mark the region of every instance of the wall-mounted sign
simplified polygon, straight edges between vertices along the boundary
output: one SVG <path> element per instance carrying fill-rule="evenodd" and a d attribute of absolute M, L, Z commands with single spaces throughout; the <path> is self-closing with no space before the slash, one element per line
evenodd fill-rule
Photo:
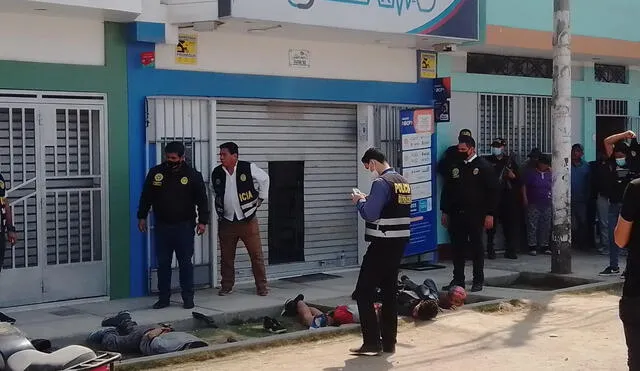
<path fill-rule="evenodd" d="M 234 18 L 246 20 L 256 20 L 328 27 L 376 32 L 427 35 L 477 41 L 479 33 L 479 0 L 270 0 L 218 0 L 219 18 Z"/>
<path fill-rule="evenodd" d="M 304 68 L 310 68 L 310 52 L 307 50 L 293 49 L 289 49 L 289 66 L 293 67 Z"/>
<path fill-rule="evenodd" d="M 155 52 L 145 52 L 141 53 L 141 63 L 142 67 L 147 68 L 151 68 L 155 67 Z"/>
<path fill-rule="evenodd" d="M 419 65 L 420 73 L 420 78 L 427 79 L 432 79 L 436 78 L 437 72 L 437 54 L 430 52 L 420 52 L 420 67 Z"/>
<path fill-rule="evenodd" d="M 193 65 L 197 64 L 197 55 L 198 45 L 197 34 L 180 34 L 178 43 L 176 47 L 176 64 L 184 64 Z"/>
<path fill-rule="evenodd" d="M 437 123 L 442 122 L 450 122 L 450 109 L 451 87 L 451 77 L 446 77 L 444 78 L 438 78 L 434 79 L 433 90 L 434 106 L 435 116 L 435 120 Z"/>

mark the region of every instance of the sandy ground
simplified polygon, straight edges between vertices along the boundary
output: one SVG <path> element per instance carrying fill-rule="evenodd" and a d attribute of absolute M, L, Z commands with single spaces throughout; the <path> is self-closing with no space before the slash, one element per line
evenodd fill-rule
<path fill-rule="evenodd" d="M 451 315 L 438 317 L 435 321 L 419 324 L 404 324 L 399 335 L 397 353 L 391 356 L 369 357 L 358 357 L 348 354 L 347 348 L 360 345 L 360 337 L 348 336 L 310 343 L 290 345 L 258 352 L 239 353 L 228 357 L 195 364 L 176 365 L 156 370 L 184 371 L 189 370 L 227 370 L 231 371 L 266 370 L 321 370 L 325 371 L 356 370 L 376 371 L 389 370 L 495 370 L 626 370 L 626 348 L 622 329 L 617 310 L 618 297 L 604 293 L 556 296 L 545 301 L 514 306 L 507 304 L 497 311 L 483 313 L 467 310 Z"/>

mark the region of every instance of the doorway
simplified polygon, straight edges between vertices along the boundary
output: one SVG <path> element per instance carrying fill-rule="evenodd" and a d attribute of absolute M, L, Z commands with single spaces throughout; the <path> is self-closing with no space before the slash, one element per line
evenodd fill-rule
<path fill-rule="evenodd" d="M 627 128 L 627 122 L 626 117 L 616 116 L 596 116 L 596 151 L 597 157 L 604 153 L 604 139 L 611 135 L 624 132 Z"/>
<path fill-rule="evenodd" d="M 268 166 L 270 181 L 268 217 L 269 223 L 268 227 L 269 265 L 299 262 L 304 262 L 304 161 L 271 161 Z"/>

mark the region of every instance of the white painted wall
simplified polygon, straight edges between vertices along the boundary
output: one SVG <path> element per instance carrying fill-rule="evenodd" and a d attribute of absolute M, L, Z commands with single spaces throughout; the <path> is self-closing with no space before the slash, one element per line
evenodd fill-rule
<path fill-rule="evenodd" d="M 586 138 L 583 137 L 583 98 L 578 98 L 574 97 L 572 100 L 572 107 L 571 116 L 572 114 L 571 123 L 571 139 L 572 143 L 581 143 L 585 144 Z M 595 146 L 595 139 L 594 141 L 593 141 Z"/>
<path fill-rule="evenodd" d="M 0 60 L 6 60 L 91 65 L 103 65 L 105 60 L 104 43 L 104 27 L 103 22 L 95 20 L 86 20 L 75 18 L 52 17 L 18 14 L 0 13 Z"/>
<path fill-rule="evenodd" d="M 60 5 L 69 6 L 90 8 L 110 10 L 135 13 L 142 13 L 142 0 L 29 0 L 36 4 L 40 4 L 41 7 L 46 8 L 47 5 Z"/>
<path fill-rule="evenodd" d="M 156 69 L 175 69 L 245 74 L 362 80 L 401 82 L 416 83 L 416 55 L 414 50 L 406 49 L 393 49 L 383 45 L 368 45 L 286 39 L 227 32 L 204 32 L 198 34 L 198 65 L 178 65 L 175 61 L 175 45 L 156 45 Z M 294 68 L 289 66 L 289 49 L 304 49 L 310 52 L 310 68 Z"/>

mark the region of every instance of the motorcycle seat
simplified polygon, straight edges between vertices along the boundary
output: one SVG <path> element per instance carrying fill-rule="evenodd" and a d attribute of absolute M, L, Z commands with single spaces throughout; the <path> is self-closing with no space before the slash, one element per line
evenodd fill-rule
<path fill-rule="evenodd" d="M 23 350 L 13 354 L 7 361 L 8 371 L 56 371 L 66 369 L 94 359 L 97 357 L 96 353 L 92 350 L 86 347 L 75 345 L 71 345 L 51 353 L 45 353 L 35 350 Z"/>

